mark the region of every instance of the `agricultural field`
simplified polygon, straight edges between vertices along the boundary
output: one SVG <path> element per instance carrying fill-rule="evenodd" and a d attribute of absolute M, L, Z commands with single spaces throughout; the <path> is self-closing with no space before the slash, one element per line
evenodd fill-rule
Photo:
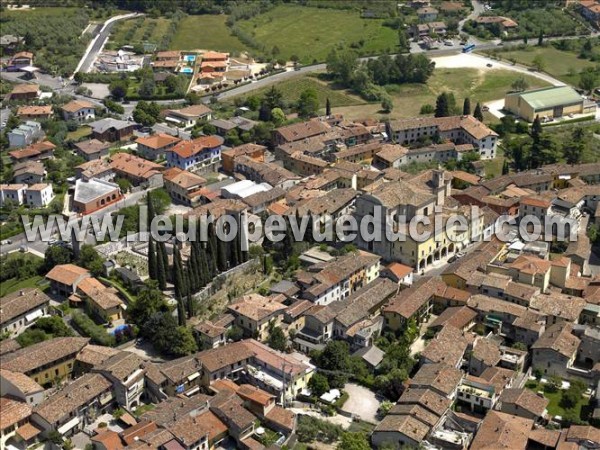
<path fill-rule="evenodd" d="M 578 79 L 578 74 L 581 70 L 594 67 L 594 63 L 588 60 L 579 58 L 575 53 L 558 50 L 551 46 L 547 47 L 529 47 L 524 50 L 516 50 L 497 53 L 504 60 L 513 60 L 517 63 L 529 66 L 533 66 L 533 62 L 536 57 L 540 56 L 544 63 L 543 71 L 556 78 L 564 82 L 577 85 Z"/>
<path fill-rule="evenodd" d="M 482 71 L 478 69 L 436 69 L 426 85 L 420 84 L 392 85 L 386 87 L 393 100 L 394 108 L 389 116 L 393 118 L 418 116 L 422 105 L 428 104 L 433 106 L 438 95 L 445 91 L 453 93 L 460 107 L 465 97 L 470 97 L 473 106 L 478 102 L 485 102 L 505 97 L 505 93 L 511 90 L 511 85 L 521 75 L 507 70 L 496 70 Z M 376 103 L 338 108 L 334 111 L 346 115 L 349 119 L 365 117 L 378 114 L 381 106 Z M 543 81 L 531 76 L 525 77 L 531 89 L 549 86 Z"/>
<path fill-rule="evenodd" d="M 177 32 L 173 37 L 170 45 L 170 49 L 176 50 L 209 49 L 237 54 L 249 49 L 233 35 L 225 23 L 227 19 L 227 15 L 191 15 L 184 17 L 178 25 Z"/>
<path fill-rule="evenodd" d="M 325 60 L 331 49 L 341 43 L 354 47 L 360 54 L 375 54 L 390 50 L 394 50 L 398 43 L 397 32 L 390 28 L 383 26 L 383 19 L 362 19 L 356 10 L 340 10 L 305 7 L 293 5 L 280 5 L 267 12 L 236 24 L 239 29 L 251 36 L 267 52 L 271 53 L 273 48 L 280 49 L 274 56 L 288 60 L 295 54 L 303 64 Z"/>
<path fill-rule="evenodd" d="M 30 41 L 27 48 L 35 54 L 35 65 L 50 73 L 69 75 L 73 72 L 85 50 L 89 39 L 88 35 L 81 35 L 91 21 L 86 10 L 78 8 L 35 8 L 6 11 L 2 11 L 2 34 L 10 34 L 22 36 L 30 36 Z"/>
<path fill-rule="evenodd" d="M 125 20 L 117 22 L 111 37 L 111 42 L 115 48 L 119 48 L 125 45 L 134 45 L 139 43 L 148 42 L 153 43 L 158 45 L 161 42 L 169 27 L 170 20 L 165 18 L 152 18 L 145 17 L 132 20 Z"/>

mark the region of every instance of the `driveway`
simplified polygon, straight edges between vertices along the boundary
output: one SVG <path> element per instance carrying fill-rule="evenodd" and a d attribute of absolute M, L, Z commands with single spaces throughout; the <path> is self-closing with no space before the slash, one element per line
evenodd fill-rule
<path fill-rule="evenodd" d="M 342 408 L 342 410 L 351 413 L 356 416 L 365 421 L 374 424 L 378 423 L 377 417 L 377 411 L 381 403 L 373 392 L 362 386 L 351 383 L 345 385 L 344 390 L 348 393 L 349 397 Z"/>

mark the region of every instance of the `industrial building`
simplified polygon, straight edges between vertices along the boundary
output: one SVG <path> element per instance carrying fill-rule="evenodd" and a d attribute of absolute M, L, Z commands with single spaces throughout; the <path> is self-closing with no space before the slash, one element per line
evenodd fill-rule
<path fill-rule="evenodd" d="M 558 118 L 570 115 L 581 114 L 595 114 L 596 110 L 596 104 L 583 98 L 575 89 L 567 86 L 562 86 L 558 87 L 551 87 L 521 92 L 510 93 L 506 95 L 504 109 L 517 116 L 532 123 L 536 116 L 542 118 Z"/>

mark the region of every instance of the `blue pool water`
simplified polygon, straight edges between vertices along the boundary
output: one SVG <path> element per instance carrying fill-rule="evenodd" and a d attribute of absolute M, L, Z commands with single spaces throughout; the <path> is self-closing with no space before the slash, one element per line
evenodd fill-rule
<path fill-rule="evenodd" d="M 123 331 L 129 327 L 129 325 L 125 324 L 123 324 L 118 326 L 110 333 L 114 335 L 115 334 L 119 331 Z"/>
<path fill-rule="evenodd" d="M 196 60 L 196 56 L 194 55 L 185 55 L 184 58 L 185 61 L 190 62 L 194 62 Z"/>
<path fill-rule="evenodd" d="M 189 74 L 193 74 L 193 68 L 186 67 L 182 67 L 180 71 L 182 73 Z"/>

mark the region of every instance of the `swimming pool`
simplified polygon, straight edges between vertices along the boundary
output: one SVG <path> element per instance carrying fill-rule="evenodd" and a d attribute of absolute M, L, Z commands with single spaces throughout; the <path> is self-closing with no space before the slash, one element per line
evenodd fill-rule
<path fill-rule="evenodd" d="M 127 324 L 123 324 L 118 326 L 109 334 L 115 334 L 118 332 L 122 332 L 126 330 L 131 326 Z"/>
<path fill-rule="evenodd" d="M 184 58 L 185 61 L 188 62 L 194 62 L 196 60 L 196 56 L 194 55 L 185 55 Z"/>
<path fill-rule="evenodd" d="M 184 67 L 180 69 L 180 73 L 189 74 L 193 74 L 194 70 L 193 68 L 188 67 Z"/>

